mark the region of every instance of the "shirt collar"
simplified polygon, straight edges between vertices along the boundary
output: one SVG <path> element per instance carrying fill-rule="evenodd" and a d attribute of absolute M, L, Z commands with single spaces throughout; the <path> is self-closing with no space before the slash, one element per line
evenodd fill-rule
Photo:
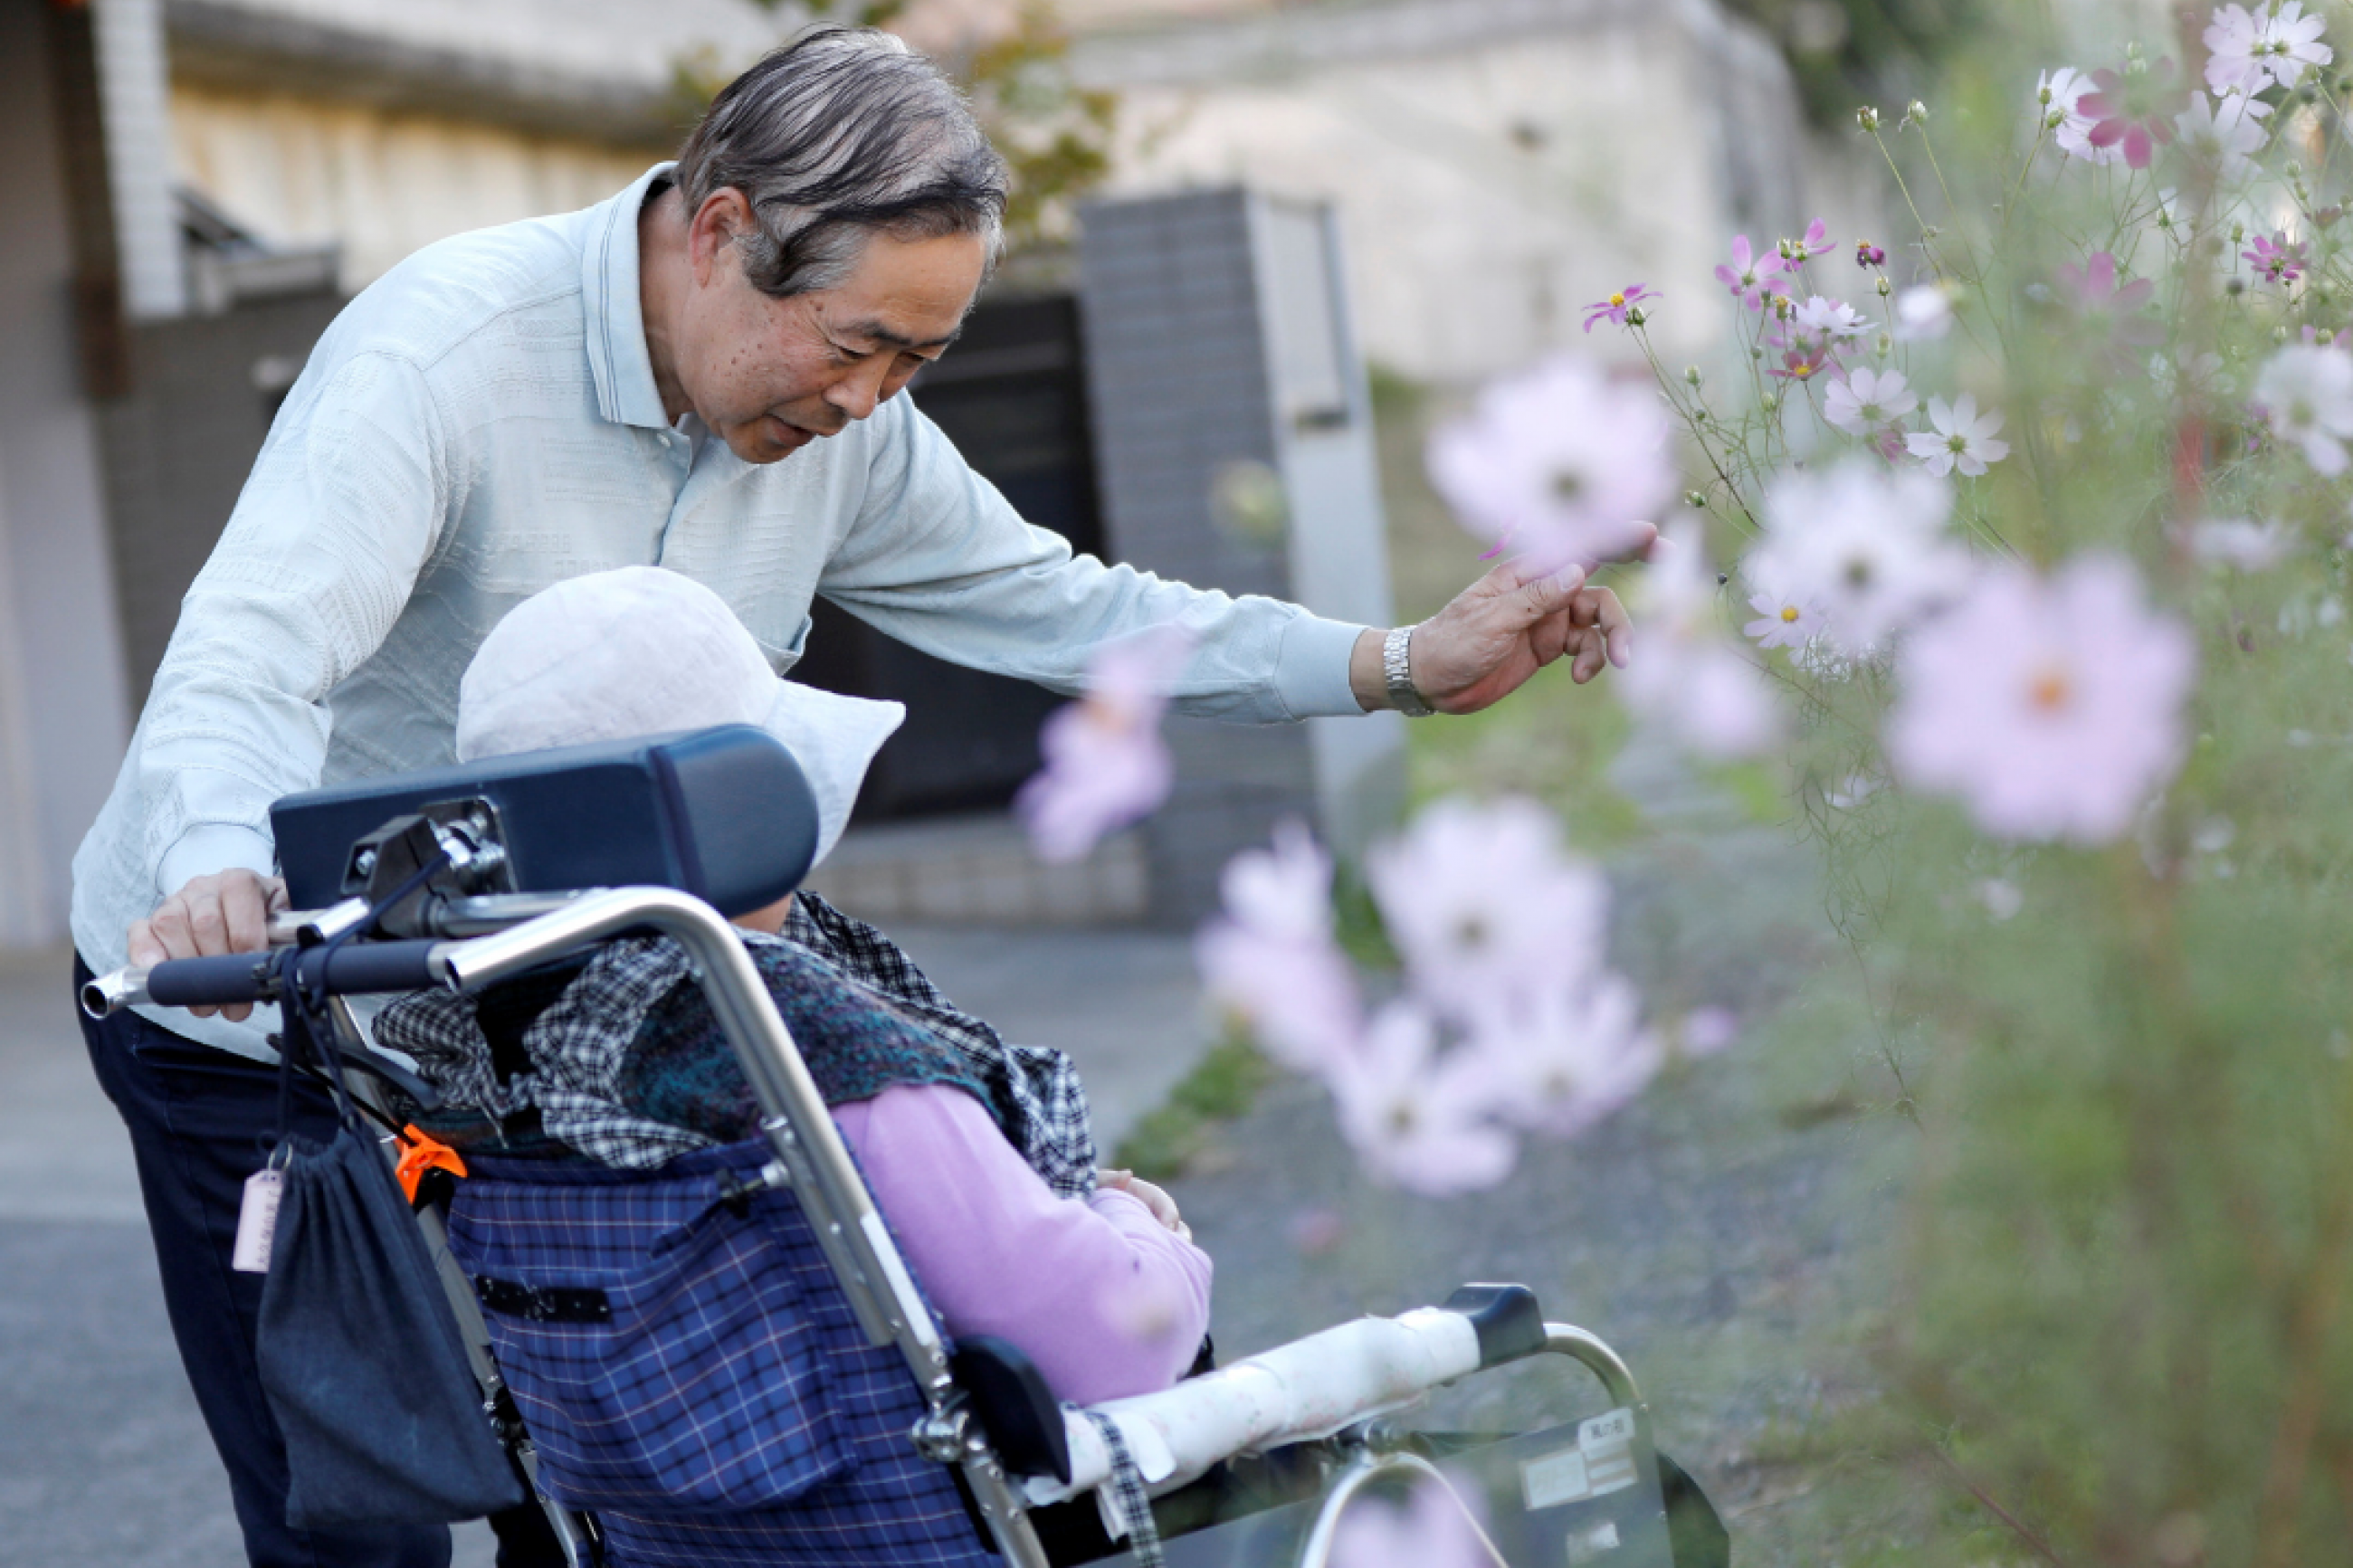
<path fill-rule="evenodd" d="M 610 422 L 657 429 L 669 429 L 647 346 L 639 289 L 638 216 L 653 182 L 671 173 L 673 162 L 656 163 L 623 191 L 592 211 L 582 262 L 587 353 L 600 415 Z"/>

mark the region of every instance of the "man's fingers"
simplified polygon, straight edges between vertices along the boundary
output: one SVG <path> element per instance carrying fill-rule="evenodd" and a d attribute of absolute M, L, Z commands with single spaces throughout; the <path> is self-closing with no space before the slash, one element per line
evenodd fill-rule
<path fill-rule="evenodd" d="M 129 963 L 142 967 L 149 967 L 164 961 L 170 956 L 168 950 L 153 932 L 150 920 L 142 919 L 132 922 L 128 933 L 127 956 Z"/>
<path fill-rule="evenodd" d="M 1626 668 L 1630 656 L 1631 636 L 1631 620 L 1618 596 L 1610 589 L 1603 588 L 1590 591 L 1596 602 L 1595 625 L 1600 633 L 1609 663 L 1620 668 Z"/>
<path fill-rule="evenodd" d="M 221 900 L 228 943 L 227 951 L 233 952 L 258 952 L 268 946 L 269 886 L 258 878 L 249 876 L 233 879 L 222 891 Z"/>
<path fill-rule="evenodd" d="M 1575 652 L 1570 669 L 1573 681 L 1579 686 L 1588 682 L 1599 673 L 1605 663 L 1605 639 L 1597 628 L 1580 629 L 1576 635 Z"/>

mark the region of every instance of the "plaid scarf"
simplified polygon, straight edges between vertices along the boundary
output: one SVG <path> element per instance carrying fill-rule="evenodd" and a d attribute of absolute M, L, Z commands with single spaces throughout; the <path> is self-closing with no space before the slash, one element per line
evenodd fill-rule
<path fill-rule="evenodd" d="M 478 996 L 421 992 L 386 1007 L 373 1026 L 381 1043 L 410 1055 L 451 1106 L 481 1114 L 504 1131 L 539 1132 L 607 1165 L 653 1168 L 683 1152 L 751 1135 L 758 1111 L 680 946 L 665 938 L 611 942 L 586 963 L 520 978 Z M 888 937 L 802 892 L 781 939 L 741 932 L 828 1104 L 869 1097 L 893 1082 L 948 1082 L 969 1089 L 989 1108 L 1008 1139 L 1058 1194 L 1091 1194 L 1096 1157 L 1082 1089 L 1066 1056 L 1044 1047 L 1008 1046 L 988 1025 L 957 1010 Z M 494 1039 L 520 1026 L 520 1053 Z"/>

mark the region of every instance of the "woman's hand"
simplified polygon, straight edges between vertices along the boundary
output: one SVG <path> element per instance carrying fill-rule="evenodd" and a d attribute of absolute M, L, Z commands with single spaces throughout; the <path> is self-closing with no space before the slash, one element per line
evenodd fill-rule
<path fill-rule="evenodd" d="M 1124 1192 L 1141 1201 L 1157 1221 L 1181 1239 L 1190 1243 L 1193 1236 L 1188 1226 L 1183 1221 L 1175 1200 L 1161 1187 L 1135 1176 L 1131 1171 L 1113 1169 L 1098 1169 L 1097 1187 Z"/>

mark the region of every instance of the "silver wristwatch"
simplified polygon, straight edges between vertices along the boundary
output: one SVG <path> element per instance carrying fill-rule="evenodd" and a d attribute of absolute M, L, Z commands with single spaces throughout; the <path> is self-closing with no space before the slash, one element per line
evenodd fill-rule
<path fill-rule="evenodd" d="M 1429 716 L 1436 712 L 1413 685 L 1409 668 L 1410 637 L 1416 626 L 1407 626 L 1389 630 L 1383 643 L 1383 671 L 1387 691 L 1394 707 L 1409 719 Z"/>

